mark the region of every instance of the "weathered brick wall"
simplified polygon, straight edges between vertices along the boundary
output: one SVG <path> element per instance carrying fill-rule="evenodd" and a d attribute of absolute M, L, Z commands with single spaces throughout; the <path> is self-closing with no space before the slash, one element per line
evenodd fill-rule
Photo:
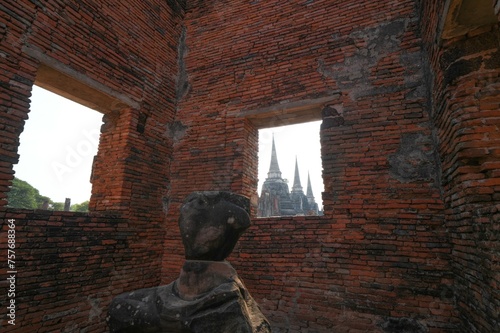
<path fill-rule="evenodd" d="M 176 226 L 181 200 L 193 190 L 230 190 L 255 198 L 257 183 L 257 128 L 249 115 L 264 117 L 270 127 L 281 120 L 257 113 L 290 105 L 313 106 L 311 113 L 323 108 L 322 143 L 325 217 L 256 219 L 230 259 L 278 332 L 391 332 L 409 330 L 420 332 L 493 332 L 498 320 L 495 311 L 499 308 L 495 276 L 499 189 L 498 143 L 499 75 L 499 31 L 484 29 L 442 44 L 437 34 L 444 2 L 405 0 L 381 1 L 258 1 L 228 0 L 191 2 L 183 23 L 185 1 L 68 2 L 7 1 L 0 3 L 0 122 L 0 192 L 1 244 L 5 244 L 7 218 L 14 218 L 18 227 L 19 289 L 18 330 L 103 332 L 105 312 L 111 298 L 122 291 L 169 282 L 176 278 L 184 255 Z M 41 64 L 64 70 L 97 89 L 101 88 L 130 102 L 106 110 L 92 181 L 91 215 L 7 210 L 4 201 L 17 159 L 18 138 L 28 114 L 31 87 Z"/>
<path fill-rule="evenodd" d="M 112 297 L 123 291 L 159 284 L 164 230 L 164 212 L 168 207 L 169 166 L 172 143 L 167 134 L 167 126 L 173 119 L 175 113 L 178 43 L 181 33 L 184 1 L 51 1 L 21 1 L 7 0 L 0 3 L 0 204 L 2 237 L 6 236 L 6 218 L 15 218 L 17 225 L 18 259 L 18 316 L 15 328 L 7 325 L 2 311 L 2 329 L 47 332 L 105 332 L 106 307 Z M 19 211 L 6 209 L 6 192 L 13 176 L 12 165 L 18 162 L 19 136 L 28 117 L 31 88 L 42 65 L 61 72 L 76 81 L 124 103 L 116 103 L 104 110 L 104 123 L 92 176 L 93 190 L 90 206 L 92 213 L 91 217 L 81 214 Z M 3 310 L 8 293 L 1 292 L 0 302 Z M 2 264 L 2 291 L 5 284 L 5 265 Z M 3 237 L 1 253 L 5 253 Z M 66 92 L 71 94 L 71 87 Z"/>
<path fill-rule="evenodd" d="M 446 331 L 453 305 L 445 301 L 450 296 L 451 284 L 439 285 L 440 275 L 431 264 L 447 264 L 427 254 L 428 239 L 417 239 L 418 235 L 404 230 L 412 225 L 411 219 L 405 220 L 403 226 L 395 220 L 388 221 L 378 228 L 384 228 L 388 239 L 385 246 L 375 237 L 342 225 L 351 221 L 347 219 L 337 219 L 334 224 L 330 218 L 297 217 L 293 218 L 256 219 L 241 241 L 230 260 L 238 270 L 244 281 L 272 323 L 276 332 L 401 332 L 407 330 L 414 332 L 426 331 L 424 327 L 434 332 Z M 411 244 L 408 253 L 395 248 L 405 241 Z M 435 274 L 433 280 L 421 276 Z M 367 227 L 376 230 L 373 223 Z M 396 238 L 389 235 L 401 235 Z"/>
<path fill-rule="evenodd" d="M 13 178 L 12 165 L 18 162 L 17 148 L 19 144 L 19 136 L 22 131 L 23 122 L 27 117 L 31 87 L 35 77 L 37 62 L 21 56 L 20 42 L 23 34 L 28 28 L 31 22 L 30 18 L 35 14 L 34 5 L 23 8 L 24 6 L 2 3 L 0 30 L 0 51 L 2 55 L 0 78 L 1 86 L 1 127 L 0 138 L 2 152 L 0 163 L 1 170 L 0 183 L 0 208 L 6 205 L 6 194 Z"/>
<path fill-rule="evenodd" d="M 448 263 L 451 250 L 445 228 L 435 144 L 429 114 L 423 67 L 418 7 L 414 1 L 277 1 L 253 2 L 237 1 L 200 2 L 192 6 L 186 16 L 186 52 L 183 58 L 186 86 L 177 115 L 172 171 L 172 202 L 165 247 L 163 279 L 165 284 L 177 276 L 183 252 L 176 230 L 179 203 L 192 190 L 216 189 L 231 190 L 250 196 L 255 196 L 257 180 L 255 161 L 257 130 L 244 115 L 275 105 L 328 99 L 321 137 L 322 142 L 325 218 L 254 220 L 254 226 L 232 259 L 240 274 L 278 331 L 351 331 L 403 330 L 405 325 L 436 332 L 456 330 L 451 289 L 453 280 Z"/>
<path fill-rule="evenodd" d="M 144 200 L 144 195 L 161 197 L 161 191 L 165 191 L 166 176 L 169 164 L 170 144 L 165 134 L 167 123 L 172 120 L 175 110 L 175 89 L 177 73 L 177 48 L 182 8 L 177 2 L 154 1 L 146 6 L 140 2 L 101 3 L 89 2 L 62 4 L 56 1 L 39 2 L 19 1 L 5 1 L 1 8 L 5 23 L 1 25 L 2 51 L 2 106 L 6 112 L 2 113 L 5 129 L 2 133 L 5 151 L 3 159 L 2 195 L 4 199 L 12 177 L 11 166 L 17 162 L 17 137 L 21 131 L 28 111 L 30 91 L 40 62 L 49 62 L 48 66 L 61 67 L 73 72 L 76 78 L 88 83 L 103 86 L 109 90 L 124 95 L 137 107 L 129 110 L 120 105 L 107 111 L 106 125 L 102 136 L 93 179 L 94 185 L 91 206 L 97 210 L 127 210 L 129 205 L 146 206 L 153 202 L 155 207 L 160 200 Z M 140 174 L 155 170 L 149 178 L 152 184 L 143 184 Z M 142 196 L 130 201 L 131 195 L 138 193 Z M 143 123 L 139 125 L 139 117 Z"/>
<path fill-rule="evenodd" d="M 4 332 L 106 332 L 107 308 L 112 298 L 123 291 L 159 284 L 159 275 L 152 267 L 160 265 L 159 254 L 157 250 L 141 248 L 140 243 L 144 241 L 132 222 L 125 219 L 110 215 L 61 212 L 12 210 L 1 214 L 0 252 L 7 257 L 7 241 L 8 219 L 15 219 L 16 249 L 16 278 L 15 297 L 9 299 L 15 299 L 16 311 L 15 326 L 9 325 L 3 309 L 0 327 Z M 2 290 L 1 307 L 6 310 L 7 305 L 5 301 L 9 287 L 6 279 L 2 278 L 0 285 Z M 7 261 L 1 268 L 4 273 Z"/>
<path fill-rule="evenodd" d="M 500 219 L 500 136 L 499 121 L 500 109 L 500 32 L 497 27 L 494 31 L 471 37 L 452 45 L 444 51 L 441 65 L 444 70 L 442 97 L 436 117 L 442 143 L 441 147 L 443 168 L 443 182 L 445 193 L 447 221 L 454 246 L 453 254 L 460 308 L 466 325 L 470 331 L 495 331 L 500 325 L 500 320 L 497 314 L 500 307 L 500 297 L 497 286 L 498 280 L 498 267 L 494 264 L 500 260 L 498 241 L 498 223 Z"/>
<path fill-rule="evenodd" d="M 436 34 L 439 18 L 431 13 L 440 12 L 441 1 L 427 1 L 423 16 L 433 18 L 426 22 L 425 44 L 430 56 L 430 85 L 433 95 L 432 113 L 435 121 L 443 172 L 442 180 L 445 202 L 446 223 L 453 248 L 452 265 L 455 278 L 454 292 L 464 332 L 495 332 L 500 325 L 498 314 L 500 299 L 498 291 L 498 274 L 499 248 L 498 229 L 500 201 L 500 132 L 499 127 L 500 105 L 500 35 L 498 27 L 477 29 L 450 40 L 442 40 Z"/>

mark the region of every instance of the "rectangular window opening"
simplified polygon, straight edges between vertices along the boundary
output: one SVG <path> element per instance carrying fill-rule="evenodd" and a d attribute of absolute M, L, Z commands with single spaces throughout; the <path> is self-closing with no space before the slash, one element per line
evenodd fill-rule
<path fill-rule="evenodd" d="M 318 216 L 323 215 L 322 193 L 324 189 L 322 174 L 322 167 L 320 133 L 321 120 L 305 123 L 263 129 L 259 129 L 259 173 L 258 196 L 259 194 L 257 217 L 298 216 Z"/>
<path fill-rule="evenodd" d="M 18 152 L 20 156 L 19 163 L 14 166 L 15 177 L 8 195 L 8 207 L 26 209 L 40 209 L 62 211 L 72 211 L 87 212 L 91 191 L 90 179 L 94 157 L 97 153 L 102 122 L 102 114 L 37 86 L 33 86 L 29 117 L 20 136 L 20 144 Z"/>

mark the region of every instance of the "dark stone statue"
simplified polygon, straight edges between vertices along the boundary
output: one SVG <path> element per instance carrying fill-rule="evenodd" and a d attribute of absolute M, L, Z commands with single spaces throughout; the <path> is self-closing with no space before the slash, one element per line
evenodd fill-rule
<path fill-rule="evenodd" d="M 188 196 L 181 208 L 179 223 L 186 259 L 178 279 L 168 285 L 134 291 L 122 294 L 115 298 L 110 305 L 108 320 L 111 333 L 233 333 L 271 333 L 270 325 L 230 264 L 224 260 L 230 254 L 241 235 L 250 225 L 249 211 L 249 199 L 227 192 L 195 192 Z"/>

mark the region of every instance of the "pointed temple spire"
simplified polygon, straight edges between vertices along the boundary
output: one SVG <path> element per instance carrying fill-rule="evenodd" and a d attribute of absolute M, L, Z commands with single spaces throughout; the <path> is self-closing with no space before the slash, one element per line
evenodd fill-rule
<path fill-rule="evenodd" d="M 306 195 L 309 201 L 310 200 L 312 199 L 312 202 L 314 202 L 314 195 L 313 195 L 309 172 L 308 172 L 307 189 Z"/>
<path fill-rule="evenodd" d="M 292 192 L 303 192 L 302 186 L 301 185 L 299 172 L 298 167 L 298 163 L 297 158 L 296 156 L 295 170 L 294 181 L 292 189 Z"/>
<path fill-rule="evenodd" d="M 289 189 L 288 181 L 282 178 L 282 174 L 279 167 L 278 162 L 275 142 L 273 134 L 271 161 L 267 179 L 263 183 L 258 203 L 257 217 L 282 216 L 291 216 L 318 215 L 318 205 L 315 203 L 309 174 L 308 175 L 308 180 L 307 197 L 301 185 L 298 164 L 298 159 L 296 155 L 294 182 L 291 191 Z"/>
<path fill-rule="evenodd" d="M 272 144 L 272 148 L 271 161 L 269 170 L 268 175 L 268 179 L 282 178 L 281 177 L 281 172 L 278 163 L 276 150 L 275 146 L 274 135 L 273 133 Z"/>

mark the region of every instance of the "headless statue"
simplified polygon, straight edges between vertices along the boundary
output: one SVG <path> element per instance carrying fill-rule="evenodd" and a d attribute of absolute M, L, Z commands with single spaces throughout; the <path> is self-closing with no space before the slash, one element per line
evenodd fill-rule
<path fill-rule="evenodd" d="M 271 329 L 268 322 L 238 276 L 235 270 L 225 259 L 229 256 L 240 236 L 250 226 L 250 219 L 248 214 L 249 202 L 247 198 L 227 192 L 195 192 L 188 196 L 181 208 L 179 223 L 186 259 L 178 279 L 168 285 L 134 291 L 119 295 L 112 302 L 109 308 L 108 322 L 111 333 L 260 333 L 270 333 Z"/>

